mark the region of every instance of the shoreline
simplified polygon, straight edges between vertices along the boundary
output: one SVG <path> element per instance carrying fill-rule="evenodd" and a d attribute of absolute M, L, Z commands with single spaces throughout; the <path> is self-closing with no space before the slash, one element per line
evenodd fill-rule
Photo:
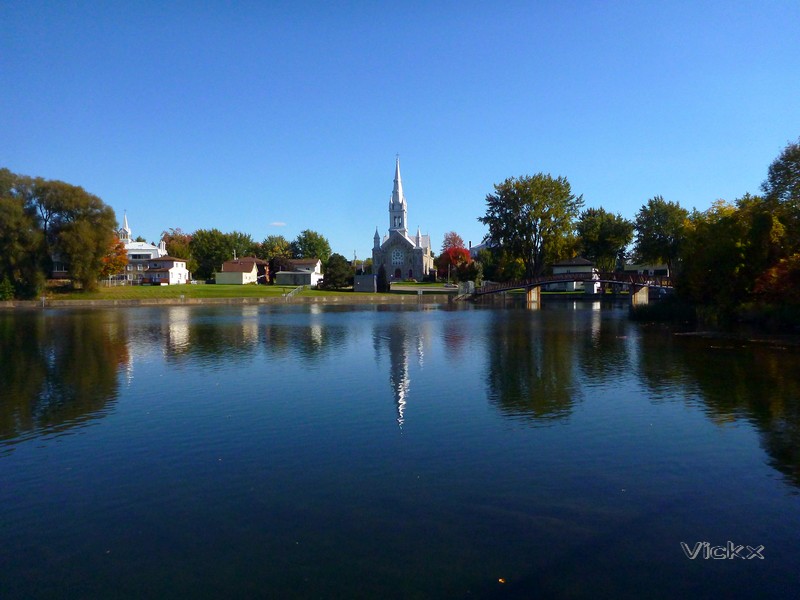
<path fill-rule="evenodd" d="M 307 296 L 295 296 L 289 298 L 282 296 L 224 298 L 154 298 L 132 299 L 67 299 L 21 300 L 0 301 L 0 310 L 39 310 L 51 308 L 120 308 L 150 306 L 232 305 L 293 304 L 340 304 L 344 305 L 355 304 L 446 304 L 452 302 L 452 294 L 425 294 L 421 295 L 403 294 L 376 294 L 352 296 L 343 295 Z"/>
<path fill-rule="evenodd" d="M 18 300 L 0 301 L 0 310 L 40 310 L 50 308 L 122 308 L 148 306 L 236 305 L 295 304 L 333 304 L 348 305 L 371 304 L 452 304 L 456 295 L 452 292 L 415 294 L 406 292 L 399 293 L 379 293 L 364 295 L 333 294 L 329 295 L 301 296 L 226 297 L 214 298 L 151 298 L 129 299 L 68 299 L 48 298 L 36 300 Z M 554 294 L 545 296 L 549 302 L 580 301 L 602 301 L 611 302 L 620 301 L 619 297 L 612 298 L 596 294 L 576 294 L 572 295 Z M 481 303 L 489 305 L 499 302 L 506 302 L 509 298 L 499 299 Z"/>

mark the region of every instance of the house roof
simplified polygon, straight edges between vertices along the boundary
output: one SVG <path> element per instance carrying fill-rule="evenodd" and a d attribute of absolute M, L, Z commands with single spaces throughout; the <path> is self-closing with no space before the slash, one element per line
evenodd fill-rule
<path fill-rule="evenodd" d="M 253 271 L 258 263 L 254 262 L 259 259 L 239 259 L 223 262 L 221 272 L 231 273 L 232 272 L 248 273 Z"/>
<path fill-rule="evenodd" d="M 310 267 L 316 266 L 318 262 L 321 262 L 321 260 L 317 258 L 313 258 L 309 259 L 289 259 L 289 263 L 296 267 L 301 266 L 312 266 Z"/>
<path fill-rule="evenodd" d="M 589 260 L 582 257 L 573 257 L 575 258 L 564 259 L 553 263 L 553 266 L 592 266 L 595 264 Z"/>
<path fill-rule="evenodd" d="M 177 261 L 186 262 L 187 259 L 168 256 L 160 256 L 162 257 L 154 258 L 150 259 L 151 262 L 168 262 L 173 261 L 171 262 Z"/>

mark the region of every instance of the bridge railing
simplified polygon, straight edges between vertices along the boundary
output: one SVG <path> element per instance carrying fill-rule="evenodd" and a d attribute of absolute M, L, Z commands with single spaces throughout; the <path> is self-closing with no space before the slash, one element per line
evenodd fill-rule
<path fill-rule="evenodd" d="M 646 286 L 655 287 L 672 287 L 672 280 L 668 277 L 633 273 L 617 272 L 610 273 L 606 272 L 579 272 L 577 273 L 565 273 L 546 275 L 526 279 L 488 284 L 475 291 L 476 296 L 518 289 L 526 289 L 553 283 L 572 282 L 593 282 L 627 284 L 642 287 Z"/>

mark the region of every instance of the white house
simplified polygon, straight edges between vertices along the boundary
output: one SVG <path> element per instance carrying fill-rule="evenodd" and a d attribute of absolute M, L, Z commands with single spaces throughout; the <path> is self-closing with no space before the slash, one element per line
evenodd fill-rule
<path fill-rule="evenodd" d="M 297 259 L 289 261 L 293 267 L 293 271 L 280 271 L 275 274 L 275 284 L 285 286 L 297 286 L 306 285 L 310 287 L 316 287 L 323 278 L 321 270 L 322 264 L 320 259 Z"/>
<path fill-rule="evenodd" d="M 242 285 L 247 284 L 266 283 L 268 275 L 268 262 L 254 257 L 244 257 L 244 258 L 227 261 L 223 264 L 221 270 L 215 274 L 215 280 L 217 284 L 235 284 Z"/>
<path fill-rule="evenodd" d="M 150 260 L 167 256 L 166 245 L 163 239 L 158 246 L 144 242 L 133 241 L 132 232 L 128 224 L 127 216 L 125 213 L 123 227 L 119 231 L 120 240 L 124 243 L 128 259 L 128 263 L 123 278 L 130 282 L 136 282 L 141 283 L 145 276 L 145 272 L 148 268 Z"/>
<path fill-rule="evenodd" d="M 670 276 L 668 265 L 664 264 L 626 264 L 624 267 L 624 272 L 631 273 L 654 276 Z"/>
<path fill-rule="evenodd" d="M 558 261 L 553 264 L 553 275 L 576 273 L 585 274 L 597 274 L 597 270 L 592 261 L 581 257 L 575 257 Z M 565 281 L 546 285 L 548 291 L 585 291 L 588 293 L 599 293 L 600 289 L 600 283 L 596 282 L 587 286 L 584 281 Z"/>
<path fill-rule="evenodd" d="M 168 285 L 185 284 L 189 282 L 190 278 L 190 274 L 187 268 L 185 259 L 166 256 L 150 260 L 141 282 L 144 284 L 161 285 Z"/>

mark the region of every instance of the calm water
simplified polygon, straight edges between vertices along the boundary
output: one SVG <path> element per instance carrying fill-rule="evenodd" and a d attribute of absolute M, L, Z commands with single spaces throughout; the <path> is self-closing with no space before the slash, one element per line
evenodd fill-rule
<path fill-rule="evenodd" d="M 786 597 L 796 592 L 800 570 L 800 351 L 680 336 L 628 322 L 625 311 L 582 305 L 524 309 L 297 306 L 140 308 L 84 312 L 0 313 L 0 598 L 295 597 Z M 725 547 L 730 541 L 752 559 L 705 560 L 701 543 Z M 689 560 L 680 542 L 699 556 Z"/>

